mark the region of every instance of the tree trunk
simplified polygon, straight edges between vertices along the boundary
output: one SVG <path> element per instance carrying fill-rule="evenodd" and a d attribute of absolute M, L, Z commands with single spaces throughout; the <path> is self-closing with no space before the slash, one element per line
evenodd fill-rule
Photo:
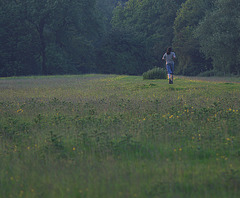
<path fill-rule="evenodd" d="M 40 41 L 40 53 L 42 61 L 41 66 L 41 72 L 43 75 L 47 75 L 48 73 L 46 63 L 46 46 L 45 39 L 43 33 L 44 33 L 44 29 L 45 21 L 43 20 L 41 20 L 39 24 L 38 30 Z"/>

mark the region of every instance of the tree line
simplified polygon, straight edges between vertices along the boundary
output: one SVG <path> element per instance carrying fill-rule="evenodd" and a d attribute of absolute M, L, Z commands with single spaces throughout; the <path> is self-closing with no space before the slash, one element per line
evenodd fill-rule
<path fill-rule="evenodd" d="M 171 45 L 177 54 L 176 73 L 186 75 L 196 75 L 203 73 L 211 75 L 216 74 L 222 75 L 227 74 L 240 74 L 240 20 L 238 12 L 240 5 L 239 0 L 124 0 L 47 0 L 43 1 L 35 0 L 0 0 L 0 76 L 41 75 L 93 73 L 108 73 L 138 75 L 156 66 L 164 68 L 164 63 L 161 59 L 167 47 Z"/>

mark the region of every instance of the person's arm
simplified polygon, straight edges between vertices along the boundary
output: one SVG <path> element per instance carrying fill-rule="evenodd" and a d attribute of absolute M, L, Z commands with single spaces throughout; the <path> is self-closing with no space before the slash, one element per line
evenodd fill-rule
<path fill-rule="evenodd" d="M 162 58 L 162 60 L 165 60 L 166 58 L 166 53 L 165 53 Z"/>
<path fill-rule="evenodd" d="M 174 52 L 173 53 L 173 60 L 177 59 L 176 58 L 176 56 Z"/>

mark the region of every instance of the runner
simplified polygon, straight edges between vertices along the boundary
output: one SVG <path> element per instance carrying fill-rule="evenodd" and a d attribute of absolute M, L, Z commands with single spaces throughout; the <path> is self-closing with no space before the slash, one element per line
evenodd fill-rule
<path fill-rule="evenodd" d="M 173 84 L 173 80 L 174 68 L 174 59 L 176 59 L 176 56 L 174 52 L 172 52 L 172 48 L 170 46 L 168 49 L 167 47 L 167 52 L 163 55 L 162 59 L 166 61 L 166 67 L 168 74 L 169 84 Z"/>

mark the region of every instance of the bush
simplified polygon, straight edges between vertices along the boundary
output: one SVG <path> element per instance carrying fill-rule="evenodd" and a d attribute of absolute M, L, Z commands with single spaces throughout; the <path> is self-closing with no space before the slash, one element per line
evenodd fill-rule
<path fill-rule="evenodd" d="M 167 75 L 165 70 L 162 68 L 158 68 L 156 67 L 144 73 L 143 74 L 143 79 L 167 79 Z"/>
<path fill-rule="evenodd" d="M 197 75 L 200 77 L 210 77 L 215 75 L 215 71 L 214 70 L 210 70 L 208 71 L 203 72 Z"/>

